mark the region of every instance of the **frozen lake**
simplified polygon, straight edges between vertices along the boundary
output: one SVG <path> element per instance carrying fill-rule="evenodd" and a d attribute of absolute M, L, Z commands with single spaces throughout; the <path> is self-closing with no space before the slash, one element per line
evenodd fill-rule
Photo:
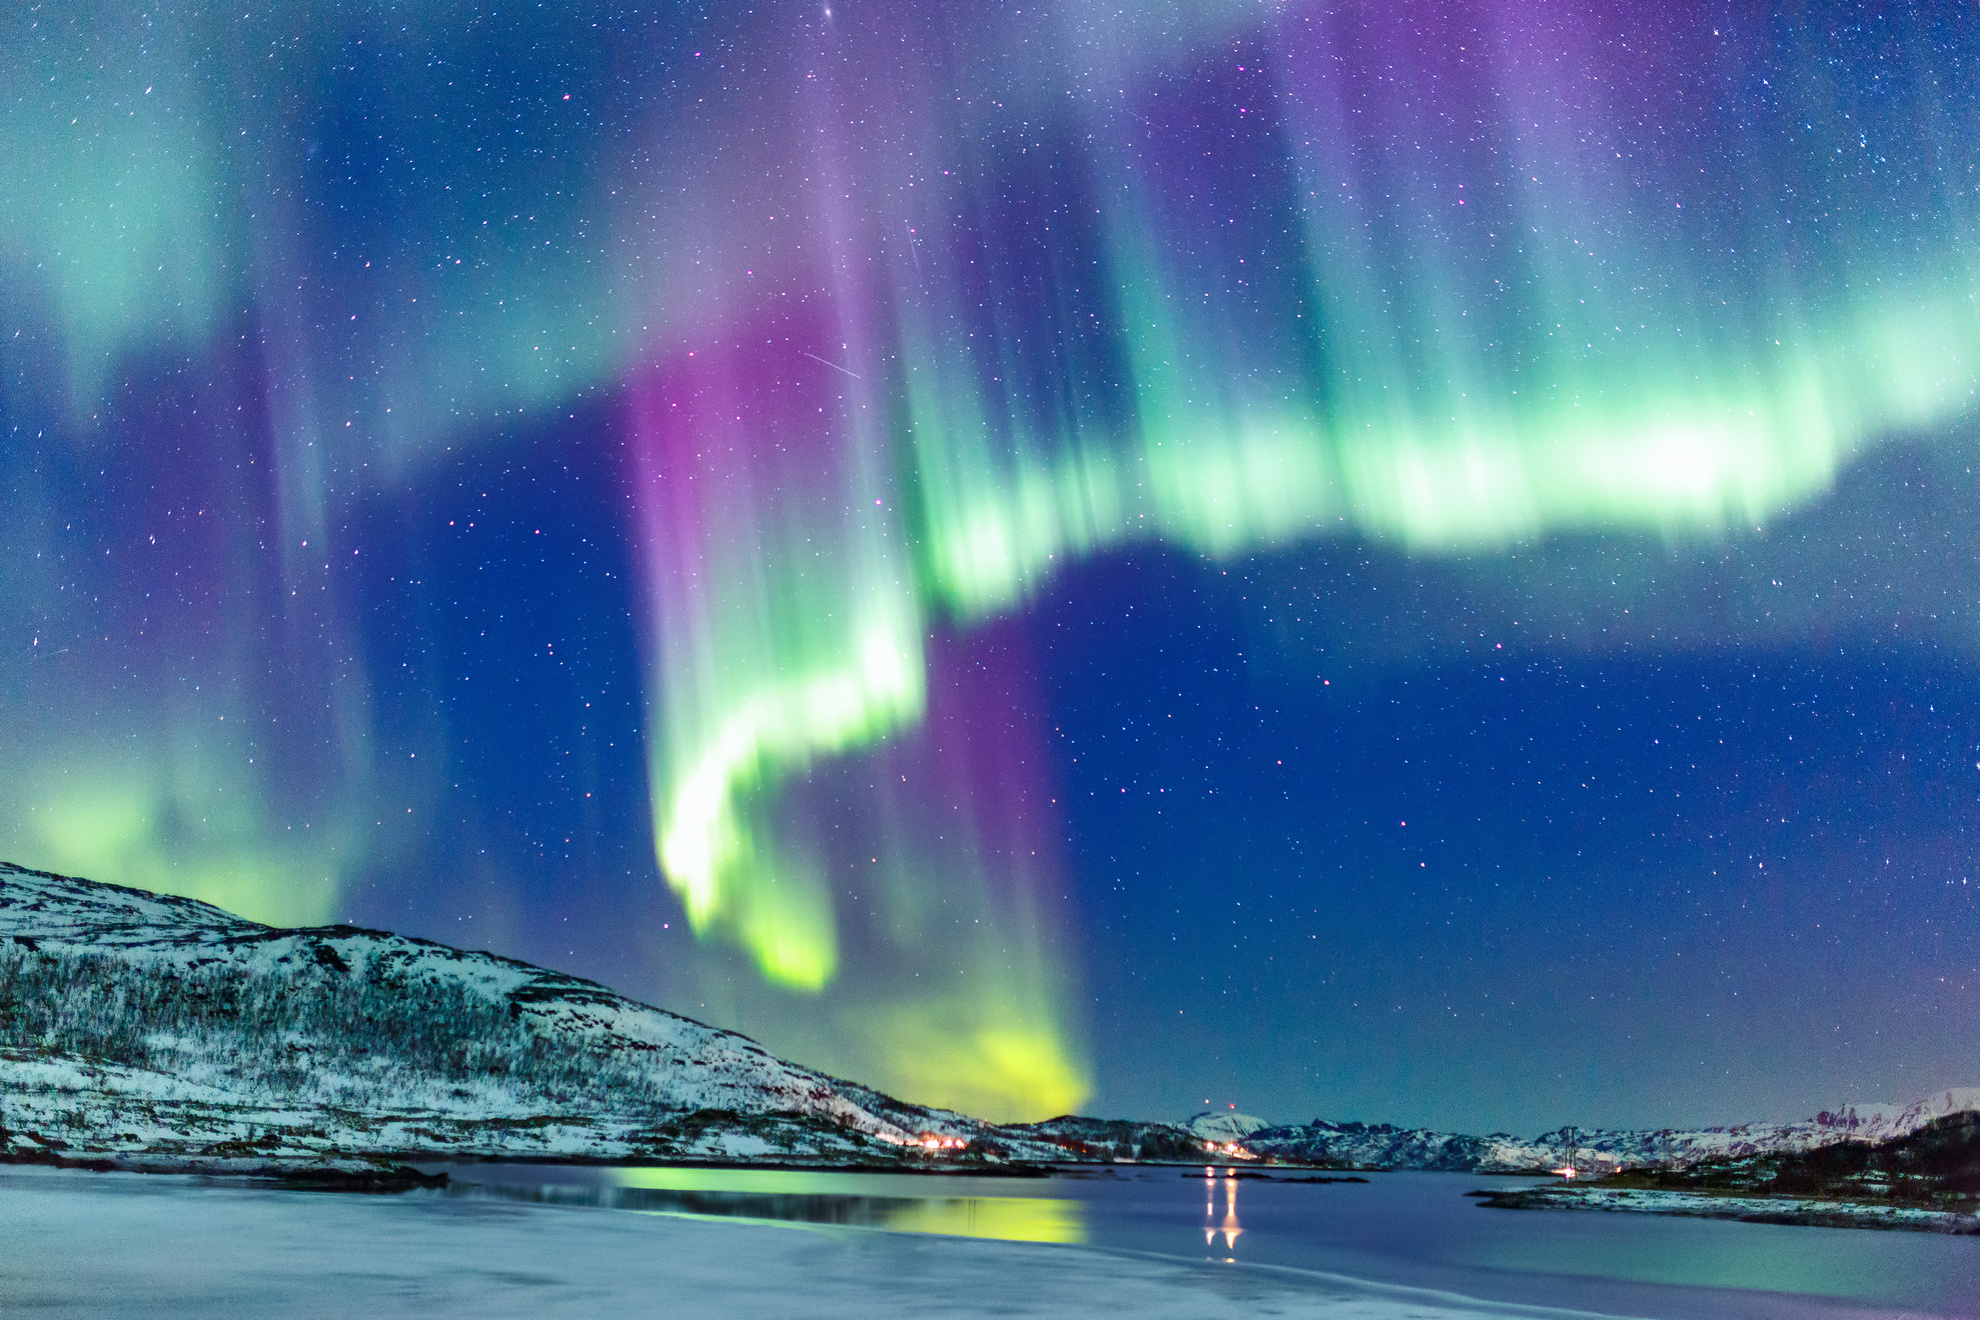
<path fill-rule="evenodd" d="M 674 1316 L 966 1314 L 1369 1317 L 1582 1314 L 1651 1317 L 1973 1316 L 1980 1313 L 1980 1239 L 1580 1213 L 1481 1210 L 1462 1193 L 1489 1182 L 1469 1175 L 1375 1174 L 1364 1184 L 1241 1180 L 1151 1167 L 1039 1179 L 480 1164 L 449 1167 L 457 1182 L 445 1191 L 374 1197 L 312 1193 L 187 1178 L 0 1168 L 0 1314 L 190 1316 L 402 1314 L 548 1317 L 617 1311 Z"/>

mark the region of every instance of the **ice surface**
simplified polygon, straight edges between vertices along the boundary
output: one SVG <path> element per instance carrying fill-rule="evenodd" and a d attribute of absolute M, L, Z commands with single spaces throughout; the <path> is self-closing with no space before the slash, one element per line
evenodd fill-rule
<path fill-rule="evenodd" d="M 554 1319 L 569 1316 L 761 1317 L 1024 1316 L 1130 1316 L 1169 1320 L 1266 1315 L 1317 1320 L 1447 1320 L 1485 1316 L 1569 1316 L 1571 1312 L 1507 1306 L 1247 1266 L 1188 1263 L 1073 1247 L 1015 1244 L 842 1229 L 803 1229 L 600 1210 L 448 1199 L 430 1195 L 367 1197 L 208 1184 L 177 1176 L 0 1169 L 0 1315 L 143 1317 L 147 1320 L 392 1316 Z"/>

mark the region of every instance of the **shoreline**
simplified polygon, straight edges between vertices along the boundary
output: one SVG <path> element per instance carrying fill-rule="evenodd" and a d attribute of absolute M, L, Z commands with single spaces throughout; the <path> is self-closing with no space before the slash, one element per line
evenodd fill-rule
<path fill-rule="evenodd" d="M 1889 1202 L 1855 1201 L 1841 1198 L 1778 1196 L 1675 1190 L 1565 1186 L 1467 1192 L 1484 1208 L 1516 1210 L 1562 1210 L 1720 1219 L 1751 1223 L 1892 1231 L 1915 1231 L 1962 1236 L 1980 1235 L 1980 1214 Z"/>
<path fill-rule="evenodd" d="M 1056 1164 L 1006 1162 L 902 1164 L 878 1162 L 809 1162 L 785 1160 L 725 1160 L 531 1154 L 515 1155 L 450 1152 L 337 1153 L 324 1156 L 305 1156 L 114 1152 L 77 1154 L 14 1150 L 0 1153 L 0 1165 L 54 1168 L 90 1172 L 177 1175 L 272 1181 L 313 1190 L 382 1192 L 444 1187 L 452 1180 L 447 1172 L 427 1173 L 422 1166 L 504 1165 L 597 1168 L 652 1168 L 959 1177 L 1023 1180 L 1086 1176 L 1103 1169 L 1189 1170 L 1212 1168 L 1249 1178 L 1319 1173 L 1339 1176 L 1349 1171 L 1295 1165 L 1271 1166 L 1272 1175 L 1247 1165 L 1159 1161 L 1071 1162 Z M 1367 1181 L 1357 1177 L 1335 1176 L 1324 1181 Z"/>

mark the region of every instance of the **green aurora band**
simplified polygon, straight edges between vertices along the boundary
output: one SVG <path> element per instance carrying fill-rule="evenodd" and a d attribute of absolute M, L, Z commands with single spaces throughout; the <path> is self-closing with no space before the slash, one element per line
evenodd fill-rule
<path fill-rule="evenodd" d="M 1820 495 L 1860 446 L 1939 425 L 1968 408 L 1980 381 L 1980 326 L 1963 207 L 1852 128 L 1846 154 L 1832 144 L 1856 118 L 1841 91 L 1807 79 L 1796 111 L 1825 121 L 1811 143 L 1720 122 L 1661 125 L 1649 150 L 1629 77 L 1596 79 L 1519 49 L 1524 29 L 1507 21 L 1500 58 L 1476 78 L 1504 92 L 1481 133 L 1453 144 L 1430 108 L 1340 70 L 1339 47 L 1380 47 L 1374 31 L 1288 17 L 1248 48 L 1168 80 L 1117 74 L 1127 104 L 1057 128 L 1055 168 L 1029 171 L 1011 149 L 971 160 L 962 129 L 900 114 L 893 164 L 920 189 L 900 243 L 872 233 L 863 250 L 886 253 L 884 287 L 838 298 L 898 334 L 854 349 L 867 399 L 842 418 L 844 487 L 717 477 L 731 568 L 671 561 L 654 579 L 687 578 L 735 616 L 664 614 L 659 633 L 695 638 L 656 665 L 668 734 L 653 766 L 661 860 L 698 926 L 739 940 L 773 982 L 816 991 L 836 969 L 835 912 L 822 878 L 784 864 L 757 820 L 790 775 L 915 726 L 926 686 L 919 640 L 939 615 L 967 624 L 1022 605 L 1067 560 L 1139 541 L 1168 541 L 1216 559 L 1313 536 L 1366 535 L 1429 554 L 1503 546 L 1560 531 L 1648 531 L 1669 538 L 1725 536 Z M 895 435 L 912 517 L 874 515 L 874 443 L 851 418 L 900 399 Z M 1934 253 L 1863 220 L 1890 202 L 1917 188 L 1937 202 Z M 1013 1089 L 1037 1113 L 1070 1105 L 1055 1065 Z M 729 507 L 733 491 L 769 487 L 775 506 Z M 840 120 L 884 119 L 886 106 L 862 102 Z M 1588 61 L 1600 64 L 1604 33 L 1587 31 Z M 790 492 L 825 524 L 783 510 Z M 1797 191 L 1819 191 L 1822 210 L 1794 206 Z M 1356 136 L 1361 111 L 1385 133 Z"/>
<path fill-rule="evenodd" d="M 437 779 L 381 759 L 364 679 L 349 663 L 356 610 L 329 559 L 350 502 L 392 491 L 521 414 L 623 398 L 642 587 L 652 828 L 660 865 L 697 932 L 744 950 L 769 987 L 742 986 L 711 952 L 703 986 L 754 1029 L 787 1032 L 810 1058 L 912 1096 L 1012 1118 L 1063 1112 L 1085 1095 L 1073 968 L 1060 943 L 1050 789 L 1009 770 L 939 782 L 945 758 L 987 755 L 982 713 L 941 704 L 931 637 L 972 635 L 1046 590 L 1057 566 L 1119 547 L 1162 542 L 1218 560 L 1319 537 L 1372 537 L 1426 555 L 1496 549 L 1566 532 L 1724 538 L 1821 497 L 1855 453 L 1965 416 L 1980 384 L 1972 18 L 1906 5 L 1849 38 L 1815 6 L 1792 20 L 1697 4 L 1188 5 L 946 14 L 887 1 L 827 20 L 808 10 L 594 36 L 587 8 L 534 35 L 564 55 L 526 61 L 488 13 L 435 6 L 410 26 L 360 7 L 333 23 L 299 7 L 165 31 L 118 14 L 6 22 L 0 77 L 47 91 L 0 117 L 0 286 L 59 330 L 56 344 L 0 346 L 11 379 L 35 379 L 71 421 L 78 472 L 157 420 L 115 416 L 118 374 L 130 361 L 258 335 L 273 448 L 261 466 L 224 423 L 178 417 L 183 451 L 233 456 L 218 489 L 240 508 L 273 490 L 272 563 L 242 516 L 208 562 L 255 565 L 203 592 L 179 646 L 151 638 L 83 673 L 12 670 L 3 727 L 13 746 L 2 825 L 48 865 L 204 897 L 265 920 L 325 920 L 346 880 L 396 849 L 377 801 L 430 801 Z M 54 492 L 39 523 L 6 530 L 7 594 L 25 632 L 71 617 Z M 816 795 L 865 777 L 873 880 L 853 887 Z M 316 161 L 342 105 L 363 104 L 396 145 L 372 166 Z M 312 730 L 308 765 L 245 730 L 299 693 Z M 532 68 L 532 105 L 433 56 L 459 45 L 477 73 Z M 368 41 L 398 70 L 364 82 L 338 62 Z M 79 691 L 122 694 L 88 722 L 50 712 Z M 282 653 L 284 701 L 253 687 Z M 137 627 L 132 596 L 104 634 Z"/>

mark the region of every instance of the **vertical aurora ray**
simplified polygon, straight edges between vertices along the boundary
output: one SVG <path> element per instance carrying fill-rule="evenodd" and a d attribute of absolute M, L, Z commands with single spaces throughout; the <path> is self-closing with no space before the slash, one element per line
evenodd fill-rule
<path fill-rule="evenodd" d="M 1012 1117 L 1068 1110 L 1089 1090 L 1063 997 L 1071 973 L 1059 963 L 1043 811 L 952 700 L 927 724 L 926 620 L 909 524 L 894 493 L 903 479 L 895 437 L 904 367 L 884 328 L 914 314 L 877 290 L 867 254 L 875 251 L 872 140 L 840 126 L 900 119 L 862 86 L 810 71 L 858 52 L 852 35 L 829 30 L 791 65 L 805 71 L 792 102 L 815 143 L 796 166 L 804 182 L 782 206 L 804 241 L 785 248 L 760 217 L 743 216 L 701 245 L 702 260 L 744 274 L 733 298 L 707 306 L 717 330 L 686 334 L 634 388 L 632 428 L 654 702 L 651 771 L 658 857 L 697 931 L 735 939 L 774 986 L 821 993 L 845 960 L 852 975 L 798 1015 L 795 1039 L 780 1039 L 793 1007 L 775 997 L 729 1010 L 793 1054 L 914 1096 Z M 840 778 L 874 772 L 860 814 L 821 828 L 817 780 L 835 775 L 823 761 L 898 738 L 905 746 L 844 761 Z M 913 267 L 919 246 L 913 224 L 877 247 Z M 885 142 L 911 168 L 906 132 Z"/>
<path fill-rule="evenodd" d="M 143 23 L 142 51 L 131 50 L 128 18 L 115 6 L 79 5 L 59 15 L 22 11 L 0 18 L 0 86 L 34 89 L 44 95 L 8 97 L 0 117 L 0 277 L 11 291 L 31 294 L 53 323 L 59 348 L 45 364 L 72 383 L 70 407 L 92 402 L 124 352 L 159 342 L 200 343 L 224 316 L 226 222 L 213 208 L 224 173 L 217 148 L 221 138 L 193 84 L 194 34 L 175 25 Z"/>
<path fill-rule="evenodd" d="M 1006 1120 L 1068 1113 L 1092 1091 L 1079 1022 L 1072 1014 L 1076 974 L 1070 959 L 1061 821 L 1046 742 L 1038 726 L 1036 680 L 1017 630 L 992 626 L 965 639 L 939 635 L 928 649 L 929 694 L 924 722 L 884 747 L 810 780 L 792 794 L 786 819 L 818 842 L 833 866 L 845 909 L 849 958 L 872 972 L 832 1015 L 838 1026 L 834 1063 L 893 1091 Z"/>
<path fill-rule="evenodd" d="M 417 482 L 437 457 L 497 434 L 509 419 L 609 383 L 628 358 L 610 291 L 639 278 L 601 266 L 582 232 L 613 192 L 566 130 L 623 114 L 599 65 L 615 53 L 591 40 L 591 14 L 521 32 L 470 6 L 408 14 L 276 4 L 248 12 L 152 12 L 88 5 L 0 18 L 0 283 L 8 308 L 0 338 L 1 475 L 7 495 L 0 611 L 18 645 L 0 676 L 7 758 L 0 832 L 15 858 L 211 900 L 258 919 L 309 923 L 338 916 L 353 879 L 404 854 L 409 803 L 427 804 L 433 785 L 380 761 L 382 737 L 366 665 L 358 526 L 367 501 Z M 602 190 L 543 188 L 545 143 L 558 144 L 557 163 Z M 552 43 L 574 53 L 554 75 L 528 61 Z M 562 97 L 573 83 L 596 94 L 573 108 Z"/>
<path fill-rule="evenodd" d="M 1882 431 L 1946 417 L 1972 396 L 1971 322 L 1952 310 L 1973 295 L 1964 261 L 1928 275 L 1864 250 L 1859 228 L 1846 224 L 1804 246 L 1769 192 L 1861 190 L 1876 166 L 1807 151 L 1769 118 L 1850 119 L 1833 88 L 1803 84 L 1793 107 L 1744 107 L 1712 50 L 1659 25 L 1543 4 L 1518 15 L 1487 5 L 1449 23 L 1409 84 L 1314 70 L 1367 69 L 1403 35 L 1399 15 L 1320 21 L 1311 63 L 1287 60 L 1288 132 L 1301 140 L 1324 350 L 1332 348 L 1330 422 L 1347 447 L 1348 503 L 1364 527 L 1424 548 L 1495 542 L 1557 526 L 1644 526 L 1709 531 L 1756 520 L 1825 488 L 1842 457 Z M 1478 126 L 1460 142 L 1437 127 L 1461 118 Z M 1383 133 L 1353 132 L 1354 121 L 1384 125 Z M 1900 169 L 1885 171 L 1896 190 L 1909 188 Z M 1946 342 L 1947 317 L 1967 322 Z"/>
<path fill-rule="evenodd" d="M 867 748 L 815 760 L 758 801 L 757 826 L 801 859 L 834 903 L 842 973 L 818 994 L 798 1001 L 750 978 L 712 976 L 696 988 L 725 1019 L 747 1022 L 777 1052 L 900 1095 L 1000 1118 L 1032 1118 L 1071 1111 L 1092 1089 L 1076 1002 L 1061 816 L 1048 741 L 1038 726 L 1039 693 L 1020 629 L 994 624 L 961 637 L 938 629 L 926 647 L 927 701 L 920 721 Z"/>
<path fill-rule="evenodd" d="M 828 145 L 831 205 L 812 214 L 829 250 L 863 252 L 878 282 L 835 291 L 833 307 L 894 331 L 864 349 L 867 435 L 804 476 L 787 467 L 798 419 L 849 438 L 853 429 L 810 404 L 757 420 L 732 384 L 642 391 L 644 481 L 701 494 L 657 497 L 644 527 L 663 705 L 654 774 L 661 859 L 700 929 L 736 934 L 774 981 L 816 989 L 830 976 L 833 917 L 815 830 L 776 814 L 780 785 L 826 757 L 903 735 L 922 717 L 922 617 L 943 612 L 966 624 L 1020 605 L 1065 560 L 1140 540 L 1166 540 L 1214 557 L 1351 530 L 1430 552 L 1497 546 L 1562 528 L 1637 529 L 1715 538 L 1819 494 L 1851 453 L 1892 430 L 1934 424 L 1966 406 L 1980 380 L 1963 212 L 1928 202 L 1944 263 L 1908 262 L 1861 219 L 1893 204 L 1868 135 L 1920 119 L 1970 124 L 1969 104 L 1852 106 L 1838 83 L 1791 80 L 1775 104 L 1746 105 L 1741 86 L 1818 59 L 1817 42 L 1789 31 L 1735 51 L 1688 36 L 1707 16 L 1487 3 L 1461 7 L 1289 6 L 1262 24 L 1205 9 L 1200 46 L 1157 23 L 1101 54 L 1077 7 L 1058 16 L 1067 62 L 1024 50 L 1032 30 L 1014 17 L 963 36 L 940 21 L 844 20 L 812 55 L 865 61 L 870 79 L 807 102 L 801 117 Z M 787 332 L 736 331 L 757 361 L 695 368 L 769 392 L 793 377 Z M 943 84 L 973 42 L 1070 91 L 1057 100 L 995 82 Z M 843 523 L 868 497 L 856 479 L 894 464 L 906 475 L 909 522 Z M 1862 126 L 1854 154 L 1799 143 L 1817 124 Z M 916 869 L 938 893 L 976 892 L 965 864 Z M 821 545 L 844 576 L 820 588 L 809 577 Z M 1787 199 L 1812 190 L 1837 209 L 1801 216 Z M 895 884 L 886 903 L 910 913 L 918 890 Z M 1901 198 L 1923 186 L 1893 166 L 1889 185 Z M 672 397 L 709 387 L 709 411 Z"/>
<path fill-rule="evenodd" d="M 206 363 L 204 372 L 129 366 L 88 427 L 73 426 L 65 401 L 47 400 L 43 420 L 54 446 L 12 448 L 0 460 L 8 489 L 34 502 L 37 518 L 8 520 L 0 535 L 11 568 L 0 617 L 26 659 L 6 668 L 0 734 L 11 753 L 0 767 L 0 827 L 13 850 L 48 867 L 200 898 L 260 920 L 304 925 L 335 919 L 343 879 L 372 853 L 379 832 L 354 829 L 364 791 L 362 734 L 339 720 L 358 684 L 320 637 L 335 617 L 328 606 L 348 585 L 319 548 L 315 572 L 294 577 L 266 533 L 278 510 L 275 450 L 257 410 L 258 355 L 245 348 Z M 10 392 L 8 403 L 27 413 L 34 402 Z M 315 623 L 319 644 L 297 643 Z"/>
<path fill-rule="evenodd" d="M 1068 254 L 1096 227 L 1103 235 L 1083 318 L 1043 297 L 1027 334 L 1063 344 L 1112 332 L 1129 359 L 1111 380 L 1070 372 L 1042 385 L 1082 413 L 1125 411 L 1109 397 L 1130 390 L 1130 424 L 1006 437 L 994 424 L 1004 404 L 967 379 L 913 392 L 916 443 L 932 487 L 933 580 L 965 616 L 1014 604 L 1054 558 L 1154 535 L 1215 555 L 1348 528 L 1429 550 L 1489 546 L 1568 527 L 1633 527 L 1712 536 L 1816 495 L 1851 453 L 1888 431 L 1933 424 L 1968 406 L 1976 385 L 1973 269 L 1960 244 L 1965 208 L 1942 204 L 1919 168 L 1882 157 L 1921 119 L 1942 143 L 1972 116 L 1970 104 L 1851 104 L 1850 80 L 1764 79 L 1817 61 L 1819 41 L 1793 31 L 1762 59 L 1697 44 L 1679 22 L 1567 5 L 1442 7 L 1300 6 L 1177 68 L 1119 70 L 1114 98 L 1092 90 L 1059 124 L 1061 156 L 1078 156 L 1088 177 L 1030 208 L 1058 219 L 1033 235 Z M 1869 218 L 1899 199 L 1922 206 L 1946 261 L 1911 261 Z M 917 348 L 925 373 L 941 358 L 981 361 L 988 349 L 938 342 Z M 1810 191 L 1825 199 L 1804 240 L 1783 200 Z M 1737 80 L 1785 89 L 1773 104 L 1742 105 Z M 1851 150 L 1833 146 L 1846 121 Z"/>
<path fill-rule="evenodd" d="M 723 930 L 746 944 L 773 981 L 814 990 L 830 979 L 837 958 L 831 903 L 822 881 L 797 852 L 777 850 L 753 818 L 756 790 L 822 756 L 874 740 L 918 717 L 924 700 L 918 614 L 898 552 L 898 529 L 861 446 L 874 436 L 860 380 L 811 351 L 844 346 L 826 315 L 803 311 L 738 329 L 734 338 L 681 350 L 635 389 L 634 444 L 648 590 L 654 605 L 653 671 L 666 738 L 654 748 L 655 831 L 662 863 L 698 931 Z"/>

